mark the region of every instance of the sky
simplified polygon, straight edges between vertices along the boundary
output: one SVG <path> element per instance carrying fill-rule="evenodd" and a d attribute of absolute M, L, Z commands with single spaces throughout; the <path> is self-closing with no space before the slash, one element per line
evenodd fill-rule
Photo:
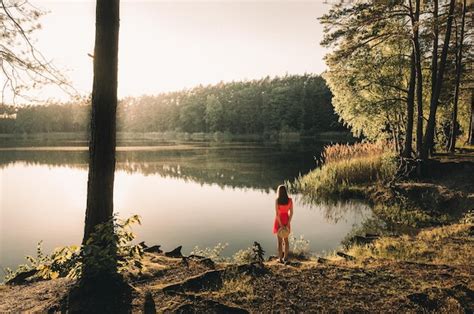
<path fill-rule="evenodd" d="M 320 0 L 302 2 L 294 1 L 207 1 L 122 1 L 119 42 L 119 98 L 179 90 L 196 86 L 232 81 L 258 79 L 263 77 L 289 74 L 320 73 L 325 70 L 323 56 L 327 51 L 318 44 L 322 38 L 322 27 L 316 19 L 329 10 L 331 6 Z M 50 12 L 41 18 L 42 29 L 35 34 L 37 47 L 48 60 L 52 60 L 55 66 L 62 70 L 81 94 L 90 94 L 92 86 L 92 58 L 87 55 L 93 53 L 95 25 L 95 2 L 89 0 L 77 1 L 65 0 L 61 1 L 31 0 L 31 4 Z M 44 88 L 38 98 L 54 98 L 63 99 L 67 96 L 56 87 Z"/>

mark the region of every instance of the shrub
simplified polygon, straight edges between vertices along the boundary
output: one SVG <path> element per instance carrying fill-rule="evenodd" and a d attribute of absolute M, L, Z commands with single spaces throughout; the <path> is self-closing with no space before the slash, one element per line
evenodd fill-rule
<path fill-rule="evenodd" d="M 302 236 L 301 234 L 299 238 L 297 238 L 292 234 L 289 238 L 290 250 L 291 254 L 299 258 L 308 259 L 310 256 L 310 251 L 309 240 L 305 240 L 303 234 Z"/>
<path fill-rule="evenodd" d="M 260 263 L 264 261 L 264 254 L 265 252 L 261 246 L 258 242 L 254 242 L 253 246 L 246 249 L 240 250 L 236 252 L 233 256 L 233 261 L 237 263 L 245 263 L 260 262 Z"/>
<path fill-rule="evenodd" d="M 338 144 L 326 147 L 322 154 L 322 166 L 303 176 L 300 176 L 294 183 L 290 184 L 292 190 L 301 193 L 312 200 L 332 198 L 334 196 L 343 196 L 350 193 L 358 187 L 373 183 L 392 179 L 396 172 L 396 161 L 387 144 L 356 143 L 352 145 L 344 145 Z"/>
<path fill-rule="evenodd" d="M 41 248 L 42 240 L 38 243 L 37 248 L 36 257 L 26 256 L 27 264 L 19 265 L 15 271 L 8 268 L 4 269 L 6 282 L 20 273 L 32 270 L 37 270 L 36 274 L 30 278 L 45 279 L 55 279 L 59 277 L 65 277 L 77 279 L 84 275 L 82 273 L 84 263 L 88 263 L 88 267 L 89 275 L 93 276 L 98 273 L 109 272 L 123 272 L 135 269 L 141 271 L 142 267 L 141 261 L 143 253 L 142 249 L 140 245 L 130 245 L 135 237 L 131 230 L 131 224 L 140 223 L 140 217 L 135 215 L 125 220 L 120 219 L 115 216 L 108 222 L 98 225 L 85 245 L 81 246 L 68 246 L 56 248 L 50 255 L 45 255 Z"/>
<path fill-rule="evenodd" d="M 222 244 L 223 243 L 218 243 L 217 245 L 212 248 L 207 247 L 203 249 L 202 249 L 197 246 L 194 247 L 193 251 L 191 251 L 191 254 L 207 257 L 215 261 L 223 261 L 227 260 L 223 257 L 221 257 L 222 250 L 223 251 L 228 245 L 228 243 Z"/>
<path fill-rule="evenodd" d="M 253 262 L 253 251 L 251 247 L 247 247 L 249 248 L 239 250 L 234 254 L 232 258 L 235 263 L 239 263 L 244 264 Z"/>
<path fill-rule="evenodd" d="M 138 269 L 140 272 L 143 266 L 141 262 L 143 251 L 141 245 L 133 245 L 129 244 L 136 238 L 131 229 L 131 225 L 136 223 L 141 224 L 139 215 L 134 215 L 124 220 L 120 219 L 115 216 L 108 222 L 96 226 L 94 231 L 86 242 L 81 251 L 81 263 L 87 265 L 87 276 L 94 276 L 98 274 L 122 272 Z"/>

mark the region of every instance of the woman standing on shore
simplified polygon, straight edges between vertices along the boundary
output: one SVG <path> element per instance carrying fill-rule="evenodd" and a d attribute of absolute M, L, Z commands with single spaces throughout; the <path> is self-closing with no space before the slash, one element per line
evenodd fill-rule
<path fill-rule="evenodd" d="M 288 197 L 287 190 L 284 185 L 280 185 L 277 189 L 277 197 L 275 201 L 275 211 L 276 213 L 273 230 L 273 233 L 277 235 L 278 245 L 278 254 L 279 260 L 282 264 L 288 260 L 289 246 L 289 242 L 288 237 L 291 230 L 290 224 L 294 212 L 292 199 Z"/>

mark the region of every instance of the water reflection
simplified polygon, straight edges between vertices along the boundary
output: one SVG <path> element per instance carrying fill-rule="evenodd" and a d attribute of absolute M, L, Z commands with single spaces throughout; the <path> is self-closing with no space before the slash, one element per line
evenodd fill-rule
<path fill-rule="evenodd" d="M 300 173 L 306 173 L 315 166 L 314 157 L 322 148 L 322 143 L 305 146 L 298 144 L 292 147 L 287 144 L 239 143 L 226 144 L 206 143 L 186 143 L 172 146 L 144 147 L 127 147 L 119 148 L 117 154 L 117 170 L 122 170 L 128 173 L 141 173 L 145 175 L 152 175 L 157 174 L 163 177 L 177 178 L 202 184 L 216 184 L 221 187 L 244 188 L 260 189 L 268 192 L 283 181 L 294 177 Z M 7 149 L 0 150 L 0 167 L 5 167 L 13 163 L 21 161 L 29 165 L 66 166 L 76 168 L 87 169 L 87 148 L 72 147 L 66 148 L 48 147 L 29 150 Z"/>
<path fill-rule="evenodd" d="M 327 222 L 331 223 L 336 224 L 342 221 L 347 221 L 347 218 L 350 213 L 357 215 L 363 216 L 366 211 L 367 211 L 368 205 L 361 201 L 355 200 L 338 201 L 326 202 L 310 202 L 304 197 L 297 195 L 296 198 L 299 204 L 309 208 L 312 210 L 317 210 L 321 211 L 324 218 Z"/>
<path fill-rule="evenodd" d="M 197 245 L 201 247 L 213 247 L 217 242 L 230 243 L 224 254 L 231 255 L 238 250 L 250 246 L 256 239 L 270 255 L 274 253 L 275 239 L 271 232 L 274 212 L 274 188 L 285 180 L 291 179 L 314 166 L 312 149 L 299 151 L 293 147 L 264 146 L 246 143 L 246 145 L 218 145 L 196 144 L 164 149 L 123 150 L 118 152 L 114 201 L 116 211 L 124 217 L 134 214 L 142 215 L 143 225 L 136 230 L 139 239 L 151 244 L 161 244 L 166 251 L 182 244 L 184 252 L 189 252 Z M 5 150 L 0 152 L 1 193 L 0 230 L 0 267 L 21 263 L 24 255 L 34 254 L 37 241 L 43 240 L 45 251 L 49 251 L 58 246 L 80 243 L 83 227 L 87 181 L 87 151 L 78 149 L 55 150 Z M 299 196 L 295 196 L 295 214 L 292 226 L 296 236 L 303 235 L 310 241 L 311 250 L 317 252 L 334 250 L 349 232 L 372 216 L 369 208 L 361 203 L 338 203 L 334 205 L 321 204 L 317 205 L 305 204 Z"/>

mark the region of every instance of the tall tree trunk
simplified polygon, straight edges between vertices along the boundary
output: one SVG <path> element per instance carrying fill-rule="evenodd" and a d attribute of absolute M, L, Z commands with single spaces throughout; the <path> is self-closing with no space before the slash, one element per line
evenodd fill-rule
<path fill-rule="evenodd" d="M 413 48 L 410 60 L 410 77 L 407 96 L 407 111 L 406 132 L 405 141 L 404 145 L 403 156 L 409 158 L 412 154 L 412 141 L 413 135 L 414 113 L 414 98 L 416 75 L 414 49 Z"/>
<path fill-rule="evenodd" d="M 438 58 L 438 41 L 439 36 L 438 13 L 438 0 L 434 0 L 433 3 L 433 41 L 432 52 L 431 75 L 431 94 L 433 94 L 435 89 L 436 83 L 437 72 Z"/>
<path fill-rule="evenodd" d="M 94 60 L 94 73 L 92 99 L 91 130 L 91 135 L 89 147 L 89 174 L 88 179 L 87 202 L 83 243 L 85 243 L 93 231 L 96 225 L 109 221 L 113 214 L 113 194 L 115 163 L 116 129 L 117 84 L 119 22 L 119 0 L 97 0 L 96 9 L 96 26 Z"/>
<path fill-rule="evenodd" d="M 431 75 L 431 98 L 434 93 L 436 86 L 436 80 L 438 72 L 438 54 L 439 32 L 439 24 L 438 16 L 439 4 L 438 0 L 433 0 L 433 39 L 432 52 Z M 423 143 L 423 116 L 419 114 L 419 119 L 418 121 L 420 125 L 417 129 L 417 139 L 418 137 L 417 146 L 417 154 L 419 157 L 422 155 Z"/>
<path fill-rule="evenodd" d="M 433 145 L 434 141 L 434 135 L 436 120 L 436 114 L 443 81 L 444 72 L 448 51 L 451 33 L 455 0 L 450 0 L 447 23 L 445 37 L 443 45 L 435 87 L 432 96 L 431 94 L 430 109 L 428 120 L 424 137 L 423 145 L 421 155 L 421 159 L 425 160 L 429 158 L 429 153 Z"/>
<path fill-rule="evenodd" d="M 422 134 L 423 126 L 423 89 L 422 66 L 422 60 L 421 62 L 422 55 L 419 40 L 419 27 L 420 5 L 420 0 L 416 0 L 416 6 L 415 17 L 417 26 L 416 27 L 414 35 L 415 52 L 416 70 L 416 88 L 417 110 L 417 153 L 419 156 L 420 148 L 422 146 L 422 142 L 423 138 Z"/>
<path fill-rule="evenodd" d="M 423 87 L 421 51 L 419 40 L 419 28 L 420 6 L 420 0 L 415 0 L 415 10 L 413 13 L 412 1 L 409 2 L 410 6 L 410 14 L 413 32 L 413 38 L 412 36 L 413 44 L 415 61 L 416 77 L 416 88 L 417 110 L 417 117 L 416 140 L 416 149 L 418 157 L 421 150 L 423 138 L 423 94 L 422 96 Z"/>
<path fill-rule="evenodd" d="M 474 145 L 474 89 L 471 89 L 471 111 L 470 118 L 469 129 L 468 144 L 470 145 Z"/>
<path fill-rule="evenodd" d="M 459 44 L 457 44 L 456 58 L 456 67 L 455 88 L 454 101 L 452 117 L 450 136 L 449 146 L 448 148 L 451 153 L 454 153 L 455 149 L 457 133 L 457 120 L 458 106 L 459 94 L 460 80 L 462 72 L 462 53 L 464 36 L 464 32 L 466 9 L 466 0 L 464 0 L 463 3 L 461 25 L 460 36 L 459 40 Z M 455 42 L 457 43 L 457 37 Z"/>

